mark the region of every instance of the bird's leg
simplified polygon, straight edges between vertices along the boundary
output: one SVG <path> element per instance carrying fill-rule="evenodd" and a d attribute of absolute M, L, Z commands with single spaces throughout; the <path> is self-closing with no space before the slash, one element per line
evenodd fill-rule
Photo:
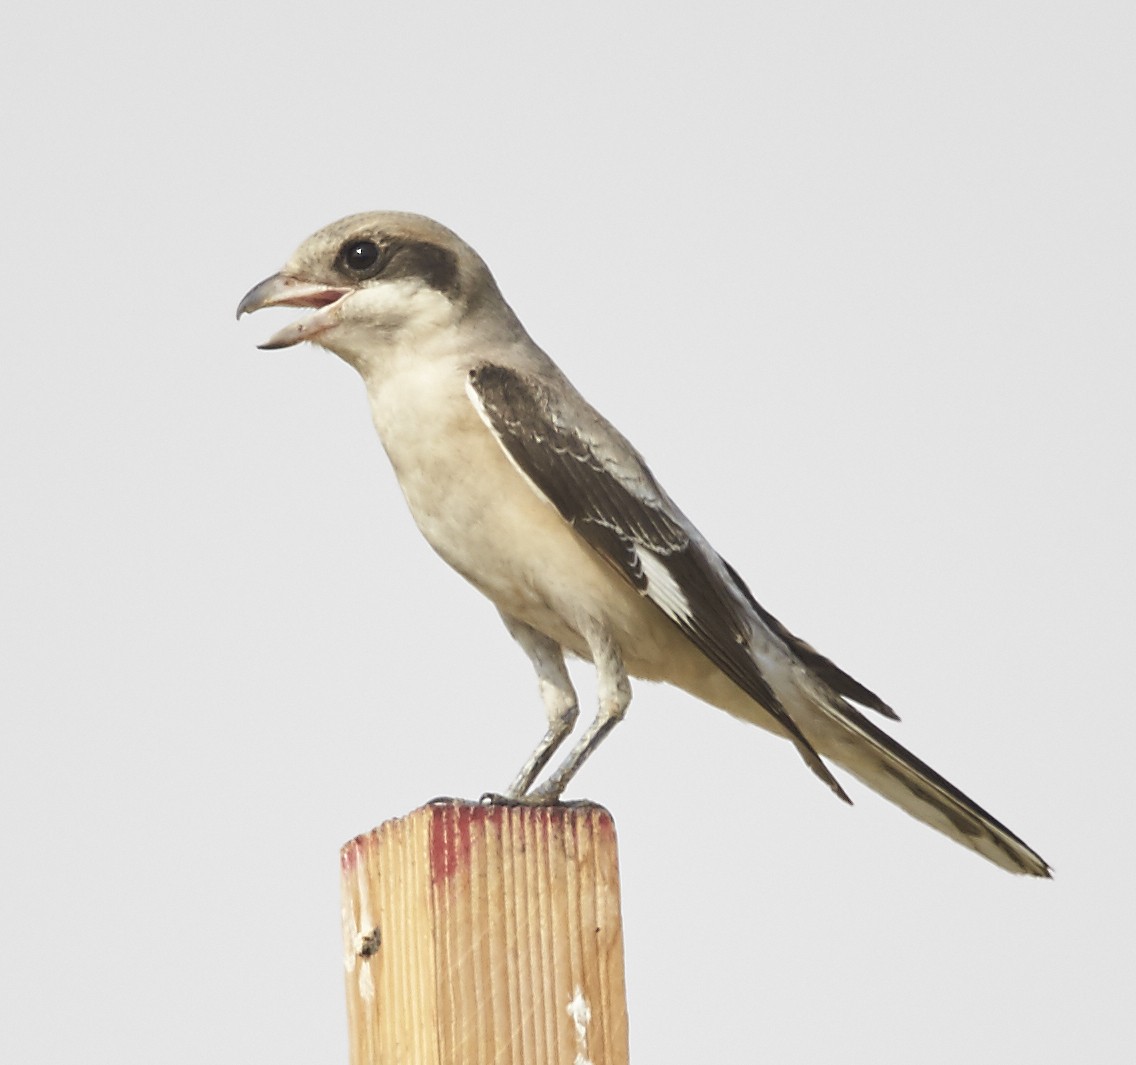
<path fill-rule="evenodd" d="M 507 799 L 522 800 L 536 778 L 573 728 L 578 717 L 578 699 L 565 665 L 562 649 L 557 643 L 530 626 L 501 612 L 501 616 L 509 632 L 529 657 L 537 674 L 540 692 L 548 719 L 548 730 L 519 771 L 506 793 Z"/>
<path fill-rule="evenodd" d="M 631 701 L 631 687 L 618 646 L 609 631 L 599 624 L 593 624 L 583 635 L 588 644 L 597 673 L 598 701 L 597 715 L 563 762 L 540 787 L 529 793 L 528 798 L 536 802 L 551 803 L 556 802 L 576 772 L 617 723 L 622 720 Z"/>

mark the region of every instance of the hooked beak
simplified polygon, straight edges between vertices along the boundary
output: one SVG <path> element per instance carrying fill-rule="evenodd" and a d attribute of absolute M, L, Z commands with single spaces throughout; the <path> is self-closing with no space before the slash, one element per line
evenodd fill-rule
<path fill-rule="evenodd" d="M 237 318 L 264 308 L 278 306 L 316 308 L 315 312 L 283 328 L 257 347 L 263 350 L 280 349 L 313 339 L 336 323 L 338 304 L 351 290 L 306 281 L 284 273 L 278 273 L 267 278 L 252 288 L 243 298 L 237 308 Z"/>

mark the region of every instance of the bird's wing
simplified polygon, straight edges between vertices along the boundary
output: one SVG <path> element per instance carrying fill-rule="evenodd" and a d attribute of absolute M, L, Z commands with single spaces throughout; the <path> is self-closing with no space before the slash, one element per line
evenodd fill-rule
<path fill-rule="evenodd" d="M 517 469 L 535 489 L 553 505 L 568 524 L 638 592 L 654 603 L 717 667 L 770 714 L 788 734 L 811 769 L 845 801 L 849 799 L 777 697 L 749 649 L 757 629 L 784 643 L 780 625 L 750 611 L 735 576 L 702 540 L 662 490 L 634 448 L 562 381 L 553 389 L 543 379 L 501 365 L 483 364 L 470 371 L 467 390 L 478 412 Z"/>
<path fill-rule="evenodd" d="M 727 561 L 721 560 L 731 579 L 766 626 L 782 640 L 800 662 L 835 693 L 871 709 L 892 720 L 899 721 L 899 715 L 875 693 L 856 680 L 807 642 L 796 636 L 760 604 L 735 569 Z"/>

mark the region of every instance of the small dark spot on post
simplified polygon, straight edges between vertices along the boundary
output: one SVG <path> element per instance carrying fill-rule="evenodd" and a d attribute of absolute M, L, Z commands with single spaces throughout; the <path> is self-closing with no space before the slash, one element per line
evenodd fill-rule
<path fill-rule="evenodd" d="M 381 945 L 381 930 L 377 927 L 361 938 L 358 956 L 364 958 L 370 958 L 376 953 Z"/>

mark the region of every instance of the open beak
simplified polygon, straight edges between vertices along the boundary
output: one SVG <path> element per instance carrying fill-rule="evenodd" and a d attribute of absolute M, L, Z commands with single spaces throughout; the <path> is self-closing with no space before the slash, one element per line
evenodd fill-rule
<path fill-rule="evenodd" d="M 280 349 L 313 339 L 336 323 L 338 304 L 351 290 L 306 281 L 284 273 L 276 273 L 255 286 L 243 297 L 237 309 L 237 318 L 264 308 L 277 306 L 315 308 L 314 312 L 283 328 L 257 347 L 264 350 Z"/>

